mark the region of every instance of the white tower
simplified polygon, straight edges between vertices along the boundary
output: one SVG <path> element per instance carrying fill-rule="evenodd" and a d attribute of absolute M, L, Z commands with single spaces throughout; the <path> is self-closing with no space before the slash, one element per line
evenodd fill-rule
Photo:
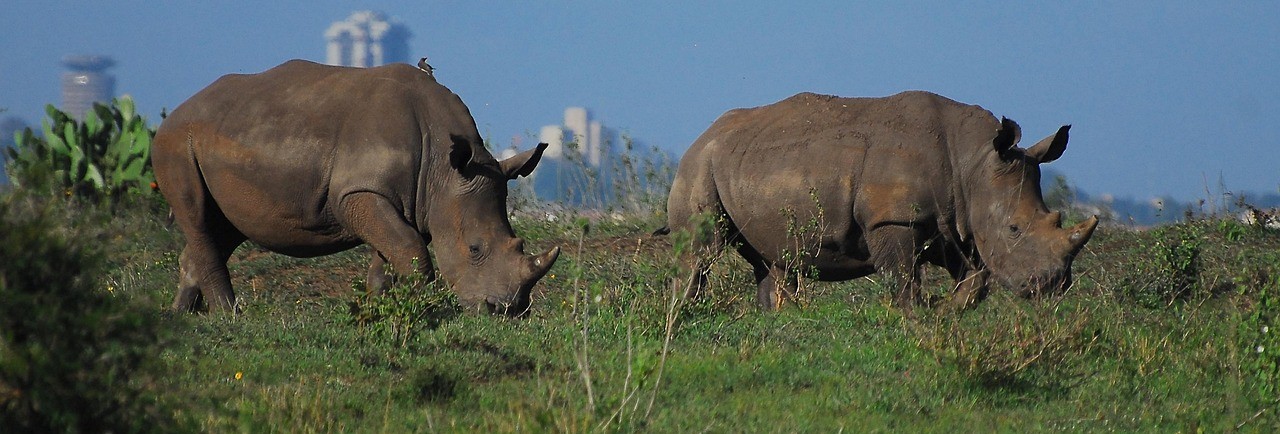
<path fill-rule="evenodd" d="M 588 118 L 587 109 L 580 107 L 567 107 L 564 113 L 564 125 L 571 135 L 569 141 L 577 144 L 579 151 L 585 156 L 588 151 L 588 145 L 587 141 L 588 135 Z"/>
<path fill-rule="evenodd" d="M 543 158 L 558 159 L 563 158 L 564 130 L 560 126 L 552 125 L 548 125 L 541 128 L 539 139 L 540 142 L 549 144 L 543 153 Z"/>
<path fill-rule="evenodd" d="M 588 110 L 582 107 L 567 107 L 564 112 L 563 126 L 557 125 L 544 126 L 540 133 L 540 141 L 550 144 L 548 148 L 544 153 L 544 157 L 558 159 L 564 155 L 564 146 L 570 143 L 576 144 L 578 152 L 587 165 L 598 168 L 607 163 L 609 158 L 609 139 L 612 132 L 603 126 L 599 120 L 591 120 Z"/>
<path fill-rule="evenodd" d="M 604 155 L 606 151 L 603 136 L 603 127 L 600 121 L 596 120 L 592 120 L 589 125 L 587 139 L 588 146 L 586 150 L 585 159 L 594 167 L 600 167 L 607 157 Z"/>
<path fill-rule="evenodd" d="M 407 28 L 396 20 L 389 21 L 384 14 L 372 11 L 357 11 L 343 21 L 333 23 L 324 34 L 327 42 L 326 64 L 359 67 L 379 66 L 389 63 L 408 63 L 408 39 L 411 35 Z"/>
<path fill-rule="evenodd" d="M 115 78 L 105 71 L 116 63 L 109 57 L 93 55 L 70 55 L 63 58 L 63 65 L 69 70 L 61 75 L 63 105 L 61 110 L 81 120 L 92 107 L 94 102 L 109 103 L 114 96 L 115 86 Z"/>

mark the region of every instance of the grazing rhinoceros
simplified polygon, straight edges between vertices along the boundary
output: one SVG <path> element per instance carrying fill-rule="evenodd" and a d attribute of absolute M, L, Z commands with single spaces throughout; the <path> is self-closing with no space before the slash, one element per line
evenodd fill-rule
<path fill-rule="evenodd" d="M 367 242 L 375 250 L 367 276 L 370 288 L 381 288 L 387 281 L 383 266 L 389 262 L 397 274 L 417 270 L 434 279 L 434 268 L 426 245 L 434 243 L 441 274 L 465 304 L 518 315 L 528 307 L 530 290 L 558 258 L 559 247 L 532 257 L 523 254 L 523 241 L 515 237 L 506 214 L 507 180 L 532 173 L 546 145 L 499 162 L 486 149 L 468 109 L 456 95 L 419 69 L 403 64 L 364 69 L 327 66 L 295 60 L 258 74 L 224 76 L 183 103 L 168 116 L 156 134 L 152 157 L 158 184 L 188 242 L 180 257 L 180 282 L 173 309 L 196 310 L 205 301 L 214 309 L 234 309 L 236 305 L 226 264 L 231 252 L 245 240 L 289 256 L 308 257 L 337 253 Z"/>
<path fill-rule="evenodd" d="M 695 258 L 686 258 L 692 280 L 684 283 L 688 295 L 695 295 L 706 285 L 708 253 L 733 244 L 753 267 L 761 305 L 776 308 L 780 297 L 795 290 L 796 275 L 814 272 L 819 280 L 846 280 L 884 271 L 901 280 L 895 303 L 903 307 L 927 302 L 920 289 L 920 267 L 926 262 L 944 267 L 958 283 L 952 300 L 964 307 L 985 297 L 989 273 L 1024 296 L 1063 289 L 1071 284 L 1071 263 L 1098 225 L 1096 216 L 1064 230 L 1059 213 L 1048 211 L 1041 197 L 1039 164 L 1057 160 L 1067 146 L 1068 125 L 1025 151 L 1015 146 L 1022 135 L 1016 122 L 995 118 L 989 111 L 926 92 L 907 92 L 884 98 L 844 98 L 803 93 L 768 106 L 728 111 L 695 141 L 681 160 L 668 202 L 668 229 L 697 231 L 701 221 L 716 224 L 693 239 Z"/>

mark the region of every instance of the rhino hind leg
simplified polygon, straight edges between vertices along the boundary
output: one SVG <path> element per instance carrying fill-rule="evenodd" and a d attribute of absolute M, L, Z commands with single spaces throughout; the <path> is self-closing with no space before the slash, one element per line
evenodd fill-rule
<path fill-rule="evenodd" d="M 216 311 L 234 311 L 237 307 L 226 262 L 232 253 L 247 238 L 226 217 L 208 191 L 192 157 L 188 155 L 183 155 L 187 160 L 175 164 L 164 158 L 168 155 L 161 151 L 157 168 L 157 178 L 170 204 L 172 215 L 187 240 L 179 259 L 179 287 L 172 306 L 173 310 L 183 312 L 195 312 L 206 309 Z"/>
<path fill-rule="evenodd" d="M 908 226 L 898 225 L 884 225 L 872 229 L 867 236 L 872 261 L 875 265 L 878 273 L 885 275 L 891 282 L 895 282 L 896 290 L 894 301 L 899 308 L 907 309 L 928 304 L 921 290 L 920 259 L 918 248 L 922 243 L 917 230 Z"/>
<path fill-rule="evenodd" d="M 723 254 L 726 246 L 740 238 L 736 227 L 724 212 L 715 206 L 712 211 L 698 213 L 687 219 L 688 223 L 684 226 L 675 226 L 681 230 L 690 231 L 689 245 L 684 249 L 684 253 L 677 259 L 681 267 L 680 273 L 672 282 L 674 293 L 683 293 L 686 299 L 697 299 L 701 296 L 708 284 L 711 264 Z"/>
<path fill-rule="evenodd" d="M 797 281 L 795 275 L 780 267 L 768 267 L 763 276 L 758 271 L 756 276 L 757 284 L 757 299 L 761 308 L 767 310 L 775 310 L 780 309 L 784 302 L 794 296 L 797 291 Z"/>
<path fill-rule="evenodd" d="M 386 198 L 372 192 L 358 192 L 345 196 L 340 205 L 343 226 L 374 248 L 367 281 L 369 290 L 378 290 L 388 284 L 388 277 L 385 273 L 384 265 L 390 262 L 395 273 L 421 272 L 427 281 L 434 280 L 434 267 L 431 261 L 423 235 L 413 228 Z"/>
<path fill-rule="evenodd" d="M 201 234 L 189 239 L 179 259 L 179 288 L 172 306 L 174 310 L 184 312 L 195 312 L 205 309 L 212 311 L 233 311 L 238 309 L 226 262 L 234 250 L 246 239 L 237 231 L 233 233 L 221 232 L 218 237 Z"/>
<path fill-rule="evenodd" d="M 745 242 L 741 242 L 737 249 L 739 253 L 753 268 L 753 275 L 757 284 L 757 302 L 762 310 L 778 310 L 785 301 L 796 293 L 797 283 L 795 275 L 784 268 L 770 263 L 752 246 Z"/>

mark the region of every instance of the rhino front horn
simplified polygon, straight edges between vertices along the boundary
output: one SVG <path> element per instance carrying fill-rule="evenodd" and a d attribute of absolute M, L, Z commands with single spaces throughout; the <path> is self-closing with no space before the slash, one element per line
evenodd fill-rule
<path fill-rule="evenodd" d="M 1072 227 L 1069 233 L 1068 239 L 1072 247 L 1071 252 L 1073 255 L 1081 250 L 1093 234 L 1099 222 L 1098 216 L 1094 216 Z"/>
<path fill-rule="evenodd" d="M 560 253 L 560 247 L 556 246 L 541 254 L 534 256 L 530 262 L 533 280 L 539 279 L 547 273 L 551 267 L 557 260 Z"/>

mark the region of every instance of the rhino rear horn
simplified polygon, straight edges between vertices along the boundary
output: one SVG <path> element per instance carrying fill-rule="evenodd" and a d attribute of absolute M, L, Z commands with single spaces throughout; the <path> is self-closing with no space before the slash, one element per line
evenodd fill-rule
<path fill-rule="evenodd" d="M 1027 155 L 1040 163 L 1047 163 L 1058 159 L 1064 152 L 1066 148 L 1068 140 L 1070 125 L 1064 125 L 1054 134 L 1043 139 L 1027 150 Z"/>
<path fill-rule="evenodd" d="M 528 176 L 532 172 L 539 162 L 544 150 L 548 147 L 548 143 L 539 143 L 534 149 L 521 153 L 501 161 L 500 164 L 502 171 L 508 179 L 514 179 L 521 176 Z"/>

